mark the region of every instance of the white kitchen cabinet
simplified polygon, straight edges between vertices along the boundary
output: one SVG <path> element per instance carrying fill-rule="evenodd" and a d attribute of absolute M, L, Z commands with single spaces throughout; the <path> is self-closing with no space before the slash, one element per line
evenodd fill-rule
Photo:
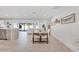
<path fill-rule="evenodd" d="M 19 31 L 18 28 L 0 28 L 0 37 L 1 39 L 14 40 L 18 39 L 19 35 Z"/>

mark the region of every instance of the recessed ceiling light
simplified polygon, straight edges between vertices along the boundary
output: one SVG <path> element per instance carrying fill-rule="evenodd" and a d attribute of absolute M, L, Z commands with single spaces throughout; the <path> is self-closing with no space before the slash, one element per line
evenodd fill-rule
<path fill-rule="evenodd" d="M 58 9 L 62 6 L 54 6 L 53 9 Z"/>
<path fill-rule="evenodd" d="M 47 14 L 42 15 L 45 16 L 47 16 Z"/>
<path fill-rule="evenodd" d="M 36 14 L 35 10 L 34 12 L 31 13 Z"/>
<path fill-rule="evenodd" d="M 5 17 L 8 17 L 8 14 L 5 14 Z"/>
<path fill-rule="evenodd" d="M 27 16 L 25 15 L 24 15 L 25 17 Z"/>

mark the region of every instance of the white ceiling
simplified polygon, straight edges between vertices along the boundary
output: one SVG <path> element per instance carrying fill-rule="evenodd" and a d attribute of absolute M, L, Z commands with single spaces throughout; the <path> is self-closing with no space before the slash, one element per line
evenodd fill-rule
<path fill-rule="evenodd" d="M 49 19 L 54 18 L 52 17 L 58 13 L 58 12 L 62 12 L 62 10 L 69 8 L 71 7 L 64 6 L 66 7 L 62 6 L 0 6 L 0 19 L 7 18 L 5 19 L 10 18 L 10 19 L 12 18 L 16 19 L 14 18 L 19 19 L 23 18 L 26 19 L 41 19 L 39 20 Z"/>
<path fill-rule="evenodd" d="M 19 18 L 32 19 L 43 19 L 41 20 L 46 19 L 51 19 L 53 16 L 54 15 L 56 14 L 56 11 L 57 13 L 60 8 L 59 6 L 0 6 L 0 18 Z"/>

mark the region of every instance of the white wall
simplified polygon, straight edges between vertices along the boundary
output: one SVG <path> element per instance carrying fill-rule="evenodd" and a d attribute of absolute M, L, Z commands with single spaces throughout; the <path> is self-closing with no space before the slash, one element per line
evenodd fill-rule
<path fill-rule="evenodd" d="M 66 16 L 72 13 L 75 13 L 76 15 L 76 22 L 75 23 L 65 24 L 57 24 L 54 26 L 52 26 L 52 33 L 55 37 L 66 45 L 70 48 L 75 51 L 79 51 L 77 48 L 79 48 L 79 46 L 75 46 L 77 45 L 73 43 L 77 40 L 79 40 L 79 8 L 73 7 L 68 7 L 70 8 L 62 9 L 57 15 L 56 14 L 52 20 L 53 22 L 57 17 L 60 21 L 61 19 L 61 18 Z"/>

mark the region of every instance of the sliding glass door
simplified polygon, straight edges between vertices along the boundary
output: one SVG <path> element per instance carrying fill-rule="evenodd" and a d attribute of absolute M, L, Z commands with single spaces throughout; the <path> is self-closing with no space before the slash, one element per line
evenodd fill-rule
<path fill-rule="evenodd" d="M 33 24 L 31 23 L 19 23 L 19 30 L 21 31 L 25 31 L 29 29 L 29 28 L 33 28 Z"/>

